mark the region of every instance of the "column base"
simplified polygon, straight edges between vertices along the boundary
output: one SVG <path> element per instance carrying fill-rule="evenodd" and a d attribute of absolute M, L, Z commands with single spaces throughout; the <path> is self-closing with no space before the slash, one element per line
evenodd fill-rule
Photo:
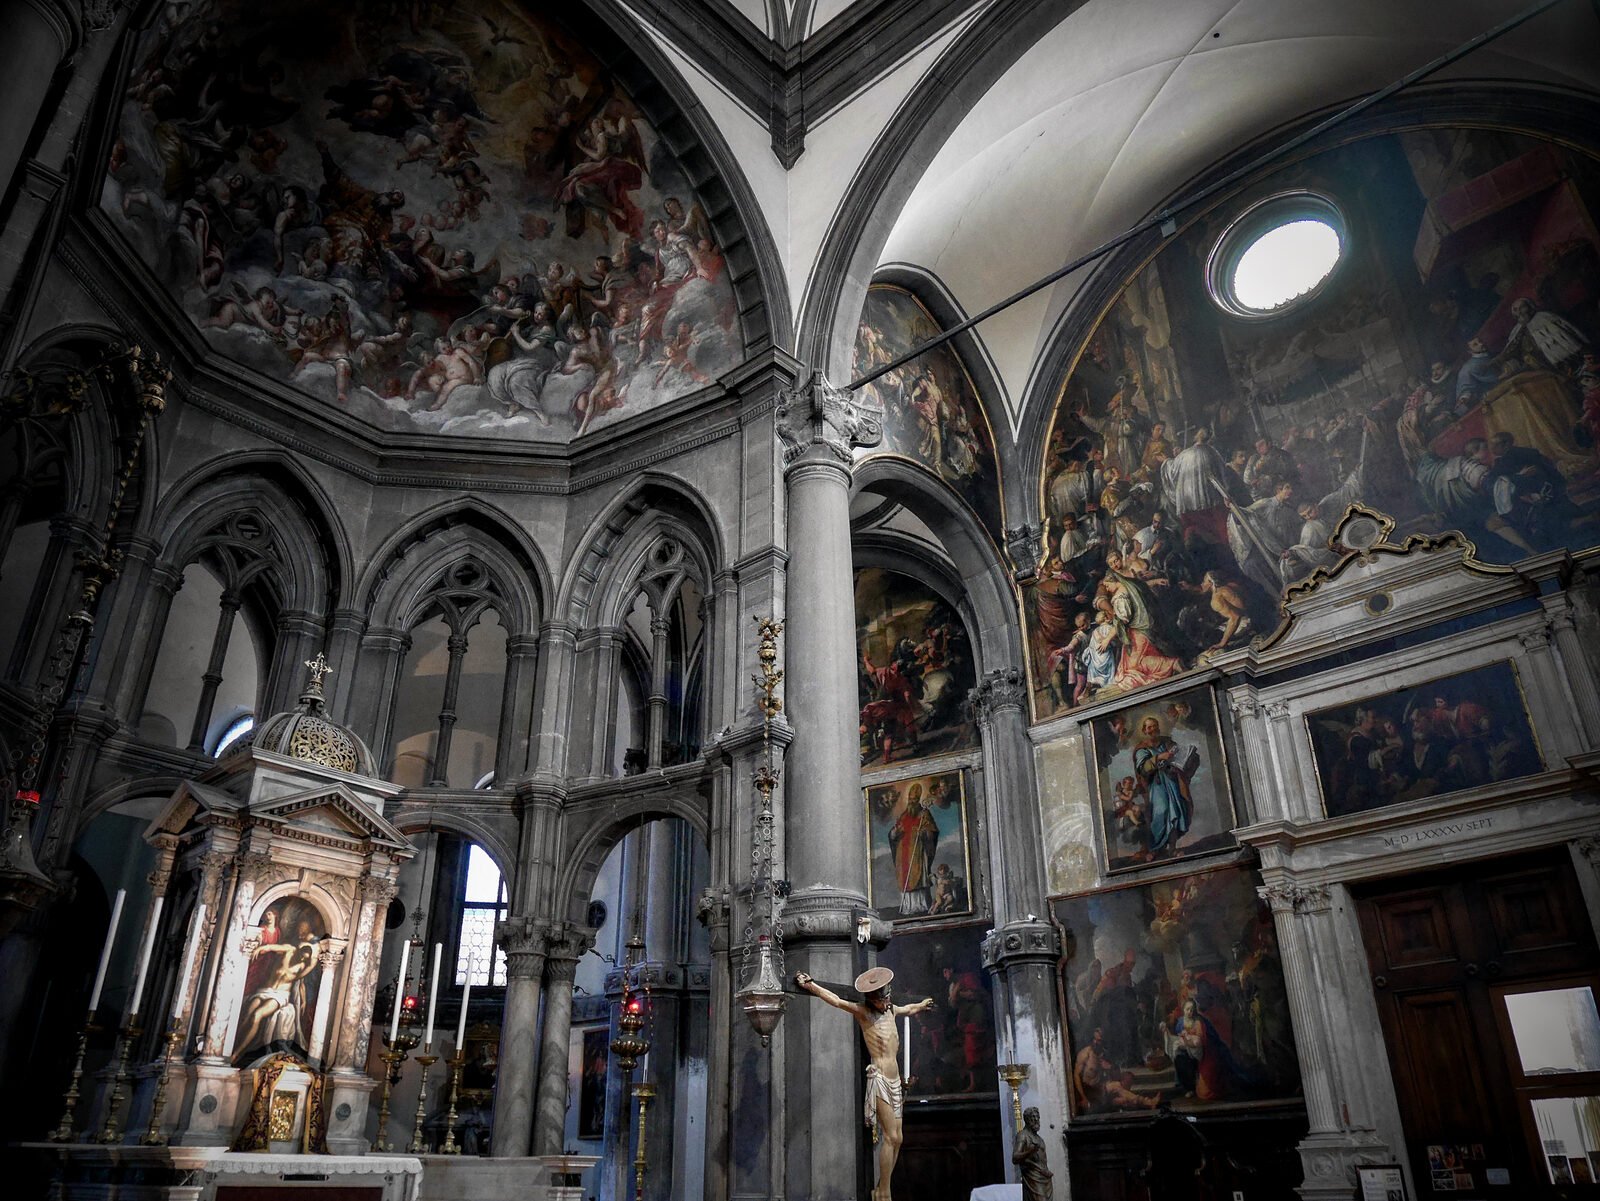
<path fill-rule="evenodd" d="M 1373 1130 L 1352 1130 L 1343 1132 L 1311 1133 L 1298 1146 L 1304 1170 L 1304 1181 L 1296 1190 L 1304 1201 L 1349 1201 L 1357 1186 L 1356 1167 L 1368 1164 L 1401 1163 L 1408 1177 L 1410 1173 L 1403 1152 L 1398 1153 Z"/>
<path fill-rule="evenodd" d="M 371 1094 L 378 1086 L 378 1082 L 362 1073 L 336 1070 L 330 1076 L 332 1087 L 327 1103 L 327 1144 L 329 1153 L 336 1155 L 365 1155 L 370 1149 L 370 1143 L 365 1134 Z"/>
<path fill-rule="evenodd" d="M 241 1120 L 240 1105 L 248 1105 L 249 1097 L 243 1094 L 243 1072 L 221 1060 L 208 1062 L 203 1060 L 188 1065 L 189 1082 L 186 1092 L 186 1102 L 178 1133 L 172 1139 L 174 1145 L 228 1148 Z"/>

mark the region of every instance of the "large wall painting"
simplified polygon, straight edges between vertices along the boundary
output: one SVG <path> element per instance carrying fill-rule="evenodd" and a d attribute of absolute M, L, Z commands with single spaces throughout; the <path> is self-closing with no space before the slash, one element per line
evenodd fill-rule
<path fill-rule="evenodd" d="M 1461 528 L 1487 559 L 1506 563 L 1540 551 L 1600 543 L 1600 238 L 1593 215 L 1600 200 L 1600 170 L 1592 157 L 1530 136 L 1483 129 L 1435 129 L 1370 137 L 1295 163 L 1214 209 L 1174 237 L 1127 285 L 1091 334 L 1063 388 L 1047 445 L 1042 501 L 1048 529 L 1039 578 L 1024 594 L 1036 714 L 1042 717 L 1170 678 L 1224 648 L 1274 630 L 1283 589 L 1333 560 L 1327 537 L 1349 505 L 1357 500 L 1396 517 L 1401 535 Z M 1233 218 L 1256 200 L 1288 189 L 1304 189 L 1332 198 L 1344 215 L 1346 258 L 1330 281 L 1306 303 L 1270 320 L 1246 320 L 1223 313 L 1206 289 L 1206 258 Z"/>
<path fill-rule="evenodd" d="M 963 773 L 958 770 L 865 787 L 869 845 L 869 902 L 885 919 L 947 918 L 971 912 L 969 853 Z"/>
<path fill-rule="evenodd" d="M 930 996 L 935 1003 L 929 1010 L 910 1017 L 910 1077 L 905 1091 L 908 1099 L 957 1100 L 996 1095 L 998 1087 L 993 995 L 988 972 L 982 966 L 981 949 L 983 924 L 937 930 L 898 933 L 878 955 L 878 962 L 896 973 L 892 986 L 895 1004 L 911 1004 Z"/>
<path fill-rule="evenodd" d="M 398 5 L 371 0 L 337 5 L 296 0 L 266 6 L 207 0 L 169 8 L 136 49 L 102 206 L 219 352 L 386 430 L 565 440 L 697 389 L 742 358 L 742 343 L 725 262 L 679 163 L 609 72 L 562 29 L 508 0 Z"/>
<path fill-rule="evenodd" d="M 992 434 L 976 389 L 956 350 L 947 343 L 884 375 L 863 389 L 861 398 L 884 409 L 884 441 L 874 453 L 898 455 L 922 465 L 954 489 L 972 508 L 997 545 L 1003 545 L 999 476 Z M 943 331 L 918 298 L 902 288 L 876 283 L 868 289 L 854 351 L 854 372 L 858 377 L 884 365 Z"/>
<path fill-rule="evenodd" d="M 257 945 L 250 952 L 234 1044 L 234 1063 L 244 1063 L 281 1041 L 295 1045 L 304 1053 L 311 1047 L 317 997 L 324 983 L 318 961 L 321 941 L 327 937 L 327 926 L 319 910 L 309 901 L 293 895 L 273 902 L 262 914 L 253 938 Z"/>
<path fill-rule="evenodd" d="M 1232 847 L 1233 808 L 1220 727 L 1210 686 L 1202 686 L 1116 712 L 1091 723 L 1098 774 L 1097 783 L 1108 870 L 1115 872 Z"/>
<path fill-rule="evenodd" d="M 1071 1051 L 1073 1107 L 1077 1115 L 1152 1110 L 1164 1102 L 1180 1110 L 1290 1100 L 1300 1095 L 1299 1073 L 1273 918 L 1254 890 L 1258 878 L 1247 867 L 1226 869 L 1052 902 L 1056 918 L 1069 931 L 1071 952 L 1064 965 L 1064 986 Z"/>
<path fill-rule="evenodd" d="M 964 710 L 965 698 L 977 681 L 965 625 L 953 608 L 921 580 L 896 572 L 869 567 L 855 573 L 855 599 L 859 668 L 861 754 L 864 767 L 870 768 L 977 746 L 975 725 Z"/>
<path fill-rule="evenodd" d="M 1325 812 L 1333 817 L 1512 780 L 1544 770 L 1542 759 L 1514 663 L 1502 661 L 1477 669 L 1306 715 Z"/>

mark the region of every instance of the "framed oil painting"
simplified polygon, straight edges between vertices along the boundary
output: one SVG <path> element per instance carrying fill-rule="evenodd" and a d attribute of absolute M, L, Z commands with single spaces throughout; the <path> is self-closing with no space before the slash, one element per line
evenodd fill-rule
<path fill-rule="evenodd" d="M 1063 991 L 1070 1042 L 1072 1107 L 1078 1116 L 1152 1111 L 1164 1102 L 1180 1112 L 1288 1101 L 1300 1095 L 1300 1079 L 1273 918 L 1256 893 L 1257 876 L 1249 868 L 1230 868 L 1053 901 L 1053 914 L 1070 935 L 1063 969 Z"/>
<path fill-rule="evenodd" d="M 603 1027 L 584 1030 L 582 1037 L 582 1061 L 578 1099 L 578 1118 L 577 1137 L 586 1140 L 597 1140 L 603 1138 L 605 1113 L 606 1081 L 609 1063 L 609 1030 Z"/>
<path fill-rule="evenodd" d="M 1515 663 L 1501 662 L 1305 715 L 1324 807 L 1328 817 L 1344 816 L 1395 804 L 1516 779 L 1543 770 L 1543 759 L 1527 710 Z"/>
<path fill-rule="evenodd" d="M 954 770 L 865 787 L 868 831 L 869 901 L 884 918 L 894 921 L 949 918 L 971 913 L 969 860 L 963 771 Z"/>
<path fill-rule="evenodd" d="M 909 1004 L 931 996 L 935 1005 L 925 1012 L 900 1020 L 910 1022 L 908 1100 L 963 1100 L 996 1095 L 999 1091 L 991 983 L 981 959 L 982 923 L 957 927 L 898 933 L 878 955 L 878 963 L 894 971 L 893 992 L 895 1004 Z"/>
<path fill-rule="evenodd" d="M 898 572 L 866 567 L 855 575 L 855 606 L 858 650 L 861 752 L 864 767 L 885 766 L 977 746 L 975 725 L 964 711 L 964 700 L 977 681 L 966 627 L 952 606 L 921 580 Z"/>
<path fill-rule="evenodd" d="M 245 1064 L 280 1041 L 295 1045 L 303 1055 L 311 1045 L 317 996 L 323 983 L 319 961 L 320 942 L 327 937 L 327 926 L 319 910 L 310 902 L 294 895 L 273 901 L 260 915 L 255 937 L 258 943 L 250 953 L 234 1046 L 233 1063 Z"/>
<path fill-rule="evenodd" d="M 1106 866 L 1111 873 L 1189 857 L 1232 847 L 1234 816 L 1224 748 L 1212 689 L 1204 685 L 1125 709 L 1091 723 Z"/>

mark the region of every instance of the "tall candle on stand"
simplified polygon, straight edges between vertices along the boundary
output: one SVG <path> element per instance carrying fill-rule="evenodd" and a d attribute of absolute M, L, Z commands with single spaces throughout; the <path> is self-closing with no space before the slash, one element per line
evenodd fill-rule
<path fill-rule="evenodd" d="M 94 981 L 88 1008 L 91 1014 L 97 1010 L 108 969 L 115 938 L 126 897 L 126 889 L 119 889 L 116 894 L 108 928 Z"/>
<path fill-rule="evenodd" d="M 144 942 L 140 952 L 132 1001 L 125 1016 L 129 1025 L 138 1014 L 147 978 L 150 961 L 164 903 L 164 896 L 156 896 Z"/>
<path fill-rule="evenodd" d="M 182 964 L 182 970 L 175 984 L 172 1014 L 174 1024 L 179 1020 L 185 999 L 189 977 L 194 965 L 198 949 L 198 944 L 205 920 L 206 906 L 204 902 L 199 902 L 194 911 L 188 944 Z"/>
<path fill-rule="evenodd" d="M 456 1055 L 461 1055 L 464 1042 L 464 1035 L 467 1022 L 468 1006 L 473 973 L 475 969 L 475 959 L 469 957 L 462 999 L 456 1041 Z"/>
<path fill-rule="evenodd" d="M 408 938 L 402 942 L 402 955 L 400 963 L 398 984 L 393 1007 L 389 1037 L 389 1043 L 392 1048 L 397 1039 L 399 1022 L 404 1003 L 408 964 L 411 943 Z"/>
<path fill-rule="evenodd" d="M 433 1038 L 438 980 L 442 956 L 442 943 L 436 943 L 434 952 L 430 982 L 430 990 L 424 1043 L 425 1051 L 430 1051 Z"/>
<path fill-rule="evenodd" d="M 910 1018 L 906 1015 L 903 1019 L 902 1054 L 903 1064 L 901 1076 L 903 1081 L 909 1080 L 910 1074 Z"/>

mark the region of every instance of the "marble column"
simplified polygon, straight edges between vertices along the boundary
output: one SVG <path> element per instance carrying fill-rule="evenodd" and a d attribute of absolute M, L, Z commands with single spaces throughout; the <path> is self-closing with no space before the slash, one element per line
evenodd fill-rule
<path fill-rule="evenodd" d="M 535 1036 L 547 948 L 547 925 L 530 917 L 514 917 L 497 925 L 495 939 L 507 957 L 507 978 L 494 1105 L 493 1153 L 497 1157 L 524 1157 L 529 1154 L 534 1110 L 537 1049 Z"/>
<path fill-rule="evenodd" d="M 365 1154 L 371 1145 L 366 1137 L 367 1117 L 378 1082 L 366 1073 L 373 1026 L 373 1009 L 382 968 L 381 959 L 388 907 L 397 893 L 396 863 L 374 865 L 374 872 L 361 876 L 356 885 L 361 903 L 346 956 L 347 965 L 331 1050 L 323 1055 L 333 1063 L 329 1104 L 328 1146 L 337 1154 Z M 325 971 L 324 989 L 331 992 L 335 976 Z"/>
<path fill-rule="evenodd" d="M 1298 884 L 1280 872 L 1267 872 L 1267 883 L 1257 891 L 1272 907 L 1310 1130 L 1299 1147 L 1305 1174 L 1298 1193 L 1307 1201 L 1346 1201 L 1356 1186 L 1354 1168 L 1361 1163 L 1399 1162 L 1410 1177 L 1399 1114 L 1366 956 L 1353 904 L 1344 885 Z"/>
<path fill-rule="evenodd" d="M 816 372 L 804 387 L 784 395 L 776 428 L 783 445 L 787 501 L 788 597 L 783 645 L 786 711 L 796 734 L 784 760 L 783 795 L 787 874 L 793 890 L 783 915 L 788 971 L 805 971 L 821 981 L 848 982 L 856 975 L 855 918 L 867 909 L 866 828 L 859 781 L 858 682 L 849 504 L 853 450 L 882 440 L 876 412 L 833 388 Z M 848 1015 L 807 998 L 796 998 L 784 1019 L 785 1192 L 790 1201 L 844 1201 L 857 1196 L 864 1127 L 860 1120 L 859 1036 Z"/>
<path fill-rule="evenodd" d="M 575 979 L 578 962 L 594 943 L 593 931 L 565 924 L 551 930 L 548 937 L 544 981 L 544 1013 L 541 1033 L 533 1148 L 534 1155 L 555 1155 L 562 1153 L 568 1100 L 570 1031 Z"/>
<path fill-rule="evenodd" d="M 320 1064 L 324 1057 L 332 1008 L 334 990 L 331 986 L 319 989 L 315 1011 L 308 1055 L 313 1064 Z M 325 982 L 333 982 L 345 955 L 346 947 L 343 940 L 329 939 L 320 942 L 317 957 L 317 965 L 321 973 L 320 979 Z"/>

